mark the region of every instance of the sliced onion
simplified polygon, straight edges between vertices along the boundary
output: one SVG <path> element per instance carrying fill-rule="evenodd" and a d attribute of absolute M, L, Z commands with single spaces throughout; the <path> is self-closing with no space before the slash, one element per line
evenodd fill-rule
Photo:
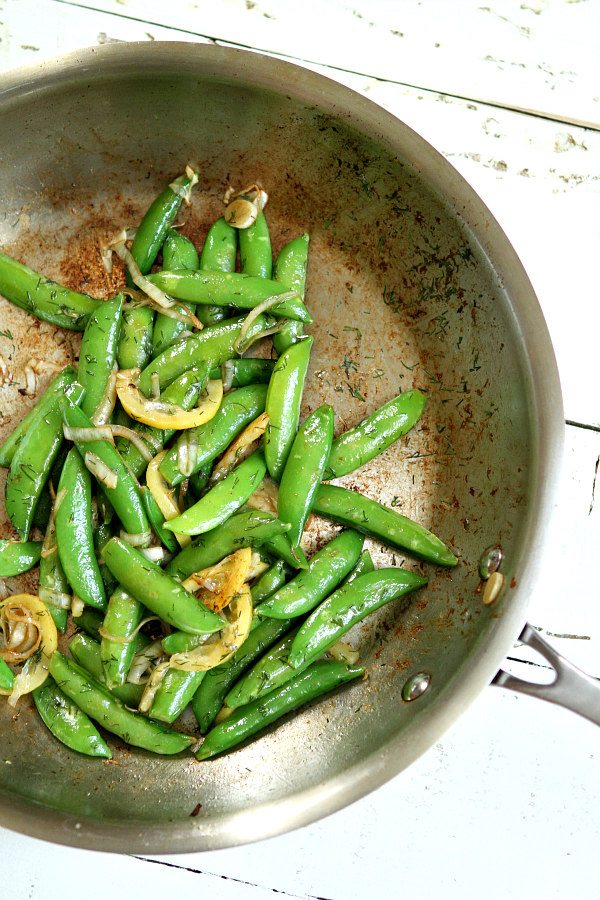
<path fill-rule="evenodd" d="M 84 458 L 84 463 L 86 467 L 94 476 L 99 482 L 109 489 L 114 489 L 117 487 L 118 477 L 116 473 L 94 453 L 86 451 Z"/>
<path fill-rule="evenodd" d="M 195 468 L 199 446 L 196 429 L 190 429 L 183 432 L 178 441 L 177 448 L 177 465 L 179 472 L 187 478 L 193 474 Z"/>
<path fill-rule="evenodd" d="M 248 586 L 244 585 L 239 593 L 234 597 L 226 611 L 227 619 L 227 624 L 218 634 L 213 636 L 203 644 L 187 652 L 175 654 L 169 659 L 169 667 L 183 671 L 206 671 L 225 662 L 236 652 L 246 639 L 250 631 L 253 615 L 252 599 Z"/>
<path fill-rule="evenodd" d="M 262 560 L 260 554 L 254 551 L 252 553 L 250 567 L 247 576 L 247 581 L 250 582 L 261 576 L 269 568 L 269 564 Z"/>
<path fill-rule="evenodd" d="M 66 593 L 53 590 L 49 588 L 39 588 L 38 595 L 43 602 L 61 609 L 70 609 L 72 601 L 71 595 Z"/>
<path fill-rule="evenodd" d="M 146 673 L 151 665 L 153 660 L 160 659 L 164 654 L 161 639 L 157 639 L 145 647 L 144 649 L 134 656 L 127 678 L 128 683 L 142 684 Z"/>
<path fill-rule="evenodd" d="M 256 318 L 269 309 L 288 299 L 292 299 L 300 296 L 297 291 L 290 291 L 269 297 L 260 303 L 250 311 L 242 323 L 239 335 L 234 344 L 234 348 L 238 354 L 242 352 L 241 348 L 244 344 L 249 329 Z"/>
<path fill-rule="evenodd" d="M 110 424 L 109 428 L 113 437 L 121 437 L 127 440 L 134 445 L 145 461 L 149 462 L 153 457 L 153 455 L 144 439 L 134 430 L 126 426 Z"/>
<path fill-rule="evenodd" d="M 83 443 L 88 442 L 107 440 L 112 443 L 113 439 L 111 428 L 106 425 L 91 427 L 72 427 L 63 422 L 63 434 L 66 440 Z"/>
<path fill-rule="evenodd" d="M 327 654 L 334 659 L 352 665 L 356 664 L 359 658 L 359 651 L 355 649 L 349 644 L 339 639 L 335 644 L 328 648 Z"/>
<path fill-rule="evenodd" d="M 209 483 L 213 484 L 222 480 L 236 466 L 254 452 L 263 436 L 269 421 L 268 413 L 262 413 L 245 428 L 229 446 L 212 472 Z"/>
<path fill-rule="evenodd" d="M 276 514 L 278 509 L 278 488 L 275 482 L 267 476 L 266 476 L 260 486 L 251 496 L 247 501 L 247 505 L 255 509 Z"/>
<path fill-rule="evenodd" d="M 128 270 L 130 276 L 135 285 L 163 309 L 167 309 L 175 305 L 175 301 L 167 295 L 143 275 L 130 251 L 126 248 L 127 234 L 125 231 L 121 231 L 107 246 L 105 249 L 109 249 L 116 253 L 125 264 Z"/>
<path fill-rule="evenodd" d="M 249 548 L 244 548 L 226 557 L 218 563 L 195 573 L 183 582 L 182 586 L 192 593 L 197 593 L 198 598 L 212 611 L 218 612 L 229 604 L 234 597 L 241 591 L 244 583 L 248 581 L 253 551 Z"/>
<path fill-rule="evenodd" d="M 139 533 L 129 533 L 123 530 L 120 530 L 120 538 L 131 546 L 134 547 L 146 547 L 150 542 L 152 538 L 152 534 L 151 530 L 144 531 Z"/>
<path fill-rule="evenodd" d="M 29 693 L 44 683 L 48 675 L 48 669 L 51 656 L 57 648 L 57 630 L 52 617 L 39 597 L 27 594 L 19 594 L 8 598 L 0 603 L 0 622 L 6 639 L 12 616 L 17 621 L 29 618 L 27 624 L 33 627 L 39 636 L 34 639 L 30 656 L 21 672 L 16 676 L 11 690 L 0 690 L 1 693 L 9 695 L 9 705 L 14 707 L 22 695 Z M 2 651 L 2 657 L 6 655 L 7 651 Z"/>
<path fill-rule="evenodd" d="M 74 618 L 78 618 L 83 612 L 85 605 L 84 601 L 75 594 L 73 594 L 71 602 L 71 613 Z"/>
<path fill-rule="evenodd" d="M 116 382 L 117 364 L 115 363 L 108 378 L 106 387 L 102 397 L 92 418 L 93 425 L 104 425 L 109 422 L 113 412 L 116 401 Z"/>
<path fill-rule="evenodd" d="M 160 510 L 165 520 L 168 521 L 180 515 L 181 511 L 177 503 L 173 492 L 160 472 L 159 467 L 167 452 L 163 450 L 148 464 L 146 475 L 146 483 Z M 191 536 L 175 533 L 176 538 L 181 547 L 187 546 L 191 541 Z"/>
<path fill-rule="evenodd" d="M 174 181 L 169 184 L 169 188 L 178 196 L 181 197 L 186 205 L 190 205 L 191 201 L 192 188 L 198 183 L 199 175 L 190 165 L 186 165 L 185 171 L 185 175 L 177 177 Z M 187 179 L 189 184 L 184 184 Z"/>
<path fill-rule="evenodd" d="M 173 556 L 164 547 L 158 546 L 141 549 L 141 552 L 144 557 L 150 561 L 159 563 L 171 558 Z"/>
<path fill-rule="evenodd" d="M 276 322 L 271 324 L 267 327 L 254 335 L 244 343 L 242 344 L 238 338 L 236 349 L 241 356 L 251 345 L 264 338 L 281 332 L 285 327 L 289 319 L 281 318 Z"/>
<path fill-rule="evenodd" d="M 160 400 L 152 400 L 145 397 L 139 390 L 136 384 L 129 378 L 124 377 L 124 373 L 119 373 L 117 380 L 117 393 L 124 410 L 135 420 L 158 429 L 181 430 L 196 427 L 205 423 L 215 416 L 220 406 L 223 395 L 223 386 L 221 380 L 217 379 L 208 382 L 205 394 L 193 410 L 185 411 L 179 406 Z"/>
<path fill-rule="evenodd" d="M 140 700 L 138 708 L 140 712 L 144 713 L 148 712 L 153 702 L 157 692 L 170 666 L 169 660 L 155 666 L 147 682 Z"/>

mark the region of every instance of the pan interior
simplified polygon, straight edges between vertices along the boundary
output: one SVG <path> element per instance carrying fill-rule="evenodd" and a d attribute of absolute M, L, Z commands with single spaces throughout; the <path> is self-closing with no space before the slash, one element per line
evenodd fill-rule
<path fill-rule="evenodd" d="M 402 153 L 304 100 L 238 80 L 175 72 L 136 75 L 130 71 L 108 77 L 81 75 L 0 102 L 0 233 L 2 248 L 41 272 L 77 288 L 104 296 L 108 291 L 97 248 L 120 227 L 134 227 L 153 196 L 191 161 L 202 173 L 192 206 L 182 214 L 183 231 L 200 246 L 209 224 L 222 213 L 224 188 L 259 180 L 269 192 L 268 216 L 275 253 L 288 240 L 306 230 L 311 237 L 307 303 L 314 316 L 314 347 L 302 415 L 326 401 L 334 406 L 338 434 L 402 390 L 419 386 L 430 398 L 419 427 L 375 461 L 342 481 L 430 527 L 454 548 L 462 562 L 450 573 L 374 547 L 376 564 L 401 563 L 428 574 L 430 585 L 405 606 L 397 603 L 379 612 L 350 635 L 368 670 L 368 679 L 312 706 L 240 751 L 208 763 L 155 757 L 113 741 L 113 762 L 87 761 L 61 746 L 44 728 L 31 705 L 23 701 L 16 714 L 4 703 L 0 705 L 0 786 L 6 795 L 96 822 L 128 821 L 196 829 L 197 847 L 223 817 L 323 785 L 373 756 L 400 734 L 408 747 L 423 712 L 438 703 L 464 671 L 469 653 L 492 627 L 504 601 L 491 609 L 482 606 L 476 562 L 485 547 L 499 542 L 504 547 L 508 579 L 519 568 L 535 437 L 522 343 L 503 284 L 460 220 Z M 33 402 L 21 393 L 24 368 L 33 361 L 42 387 L 61 366 L 77 359 L 79 336 L 64 334 L 0 300 L 0 351 L 7 369 L 0 395 L 3 438 Z M 409 675 L 423 670 L 431 674 L 431 688 L 417 703 L 403 703 L 400 692 Z M 311 526 L 310 549 L 335 529 L 320 520 Z M 8 580 L 9 589 L 34 586 L 26 580 Z"/>

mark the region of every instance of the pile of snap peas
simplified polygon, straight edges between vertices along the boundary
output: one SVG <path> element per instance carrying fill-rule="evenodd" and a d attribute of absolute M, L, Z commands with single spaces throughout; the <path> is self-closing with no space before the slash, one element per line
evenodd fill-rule
<path fill-rule="evenodd" d="M 147 210 L 128 249 L 124 236 L 119 249 L 127 271 L 127 288 L 109 300 L 100 300 L 57 284 L 0 253 L 0 295 L 43 320 L 83 334 L 78 364 L 62 370 L 0 447 L 0 465 L 8 469 L 5 494 L 6 513 L 19 539 L 0 540 L 0 577 L 12 577 L 39 565 L 38 595 L 19 594 L 1 601 L 0 690 L 13 705 L 29 692 L 43 721 L 57 739 L 86 756 L 109 758 L 112 752 L 97 726 L 136 747 L 165 755 L 192 749 L 199 761 L 226 752 L 298 707 L 364 674 L 357 651 L 341 640 L 354 625 L 385 604 L 425 586 L 427 578 L 399 567 L 376 568 L 364 543 L 366 535 L 434 565 L 455 566 L 458 558 L 428 529 L 373 500 L 331 482 L 360 468 L 408 432 L 422 416 L 426 399 L 418 389 L 395 396 L 351 430 L 334 437 L 334 410 L 324 403 L 299 422 L 313 339 L 303 331 L 313 320 L 304 302 L 309 242 L 304 233 L 282 247 L 274 262 L 264 205 L 250 188 L 236 198 L 246 205 L 243 227 L 227 212 L 210 226 L 201 252 L 174 227 L 183 200 L 187 201 L 198 176 L 190 169 L 163 189 Z M 334 538 L 307 559 L 301 543 L 311 512 L 342 526 Z M 264 338 L 272 339 L 272 359 L 244 356 L 250 345 Z M 181 715 L 191 705 L 197 728 Z"/>

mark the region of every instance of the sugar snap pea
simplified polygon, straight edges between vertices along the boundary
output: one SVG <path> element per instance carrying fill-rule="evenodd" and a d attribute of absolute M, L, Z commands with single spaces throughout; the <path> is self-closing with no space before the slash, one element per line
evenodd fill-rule
<path fill-rule="evenodd" d="M 42 685 L 33 691 L 33 699 L 37 710 L 44 723 L 53 735 L 61 742 L 71 749 L 88 756 L 106 758 L 110 759 L 112 755 L 110 749 L 88 717 L 73 701 L 66 696 L 53 679 L 49 677 Z"/>
<path fill-rule="evenodd" d="M 192 473 L 212 461 L 227 449 L 229 445 L 242 430 L 264 411 L 267 394 L 267 386 L 260 384 L 246 386 L 230 392 L 223 397 L 217 416 L 195 429 L 191 429 L 188 437 L 181 436 L 174 447 L 168 451 L 160 466 L 160 472 L 173 487 L 185 479 L 185 474 L 179 470 L 179 454 L 180 442 L 184 440 L 188 441 L 188 452 L 191 457 L 189 461 Z"/>
<path fill-rule="evenodd" d="M 70 592 L 69 584 L 61 564 L 56 539 L 55 510 L 53 505 L 44 538 L 43 547 L 44 553 L 40 559 L 38 596 L 46 605 L 57 628 L 61 633 L 66 630 L 69 609 L 64 602 L 68 597 Z"/>
<path fill-rule="evenodd" d="M 102 561 L 102 554 L 104 547 L 114 534 L 112 524 L 103 522 L 94 529 L 94 545 L 103 581 L 107 595 L 111 594 L 117 585 L 112 575 Z"/>
<path fill-rule="evenodd" d="M 301 572 L 262 603 L 258 609 L 261 616 L 288 619 L 306 614 L 325 598 L 352 570 L 356 564 L 363 548 L 364 538 L 354 530 L 342 531 L 310 559 L 307 570 Z"/>
<path fill-rule="evenodd" d="M 145 610 L 142 604 L 120 587 L 110 596 L 102 627 L 101 656 L 105 683 L 109 689 L 124 684 L 128 672 L 135 652 L 135 647 L 132 639 L 144 615 Z"/>
<path fill-rule="evenodd" d="M 140 488 L 140 493 L 145 510 L 150 524 L 153 531 L 162 544 L 172 553 L 178 552 L 179 548 L 179 544 L 173 533 L 169 531 L 165 528 L 165 518 L 158 505 L 154 497 L 146 485 Z"/>
<path fill-rule="evenodd" d="M 179 629 L 198 634 L 207 634 L 220 630 L 223 626 L 223 620 L 205 606 L 157 565 L 147 559 L 132 547 L 117 538 L 112 538 L 105 547 L 104 558 L 107 565 L 124 590 L 129 593 L 167 623 Z"/>
<path fill-rule="evenodd" d="M 129 710 L 104 687 L 76 664 L 69 661 L 57 650 L 51 658 L 49 667 L 50 673 L 63 692 L 84 712 L 108 731 L 118 735 L 127 743 L 157 753 L 169 755 L 177 754 L 188 748 L 193 741 L 191 737 L 168 729 Z"/>
<path fill-rule="evenodd" d="M 308 569 L 308 562 L 302 548 L 298 545 L 293 547 L 286 532 L 274 536 L 268 539 L 264 542 L 263 549 L 273 556 L 277 557 L 289 565 L 293 569 Z M 285 523 L 286 528 L 289 523 Z"/>
<path fill-rule="evenodd" d="M 55 512 L 57 546 L 61 565 L 68 582 L 78 597 L 85 603 L 103 611 L 108 603 L 102 577 L 95 553 L 92 524 L 92 505 L 91 478 L 76 448 L 72 448 L 66 459 L 59 482 Z"/>
<path fill-rule="evenodd" d="M 194 304 L 209 304 L 221 306 L 233 306 L 239 309 L 252 309 L 267 300 L 284 293 L 289 293 L 283 285 L 272 280 L 235 272 L 226 273 L 203 271 L 194 272 L 176 271 L 162 271 L 149 276 L 149 280 L 170 296 L 178 300 Z M 283 300 L 270 308 L 270 313 L 276 317 L 293 319 L 309 324 L 313 321 L 300 297 L 293 296 Z"/>
<path fill-rule="evenodd" d="M 197 174 L 189 168 L 186 173 L 178 177 L 161 191 L 149 206 L 138 227 L 131 248 L 131 253 L 140 270 L 144 275 L 148 274 L 178 213 L 184 198 L 188 196 L 198 179 Z"/>
<path fill-rule="evenodd" d="M 41 553 L 42 545 L 42 541 L 18 541 L 0 540 L 0 577 L 8 577 L 18 575 L 28 571 L 39 562 Z"/>
<path fill-rule="evenodd" d="M 266 619 L 257 623 L 244 643 L 228 661 L 206 672 L 205 676 L 192 701 L 192 707 L 201 732 L 205 734 L 217 715 L 230 688 L 245 671 L 291 628 L 291 620 Z"/>
<path fill-rule="evenodd" d="M 286 563 L 282 560 L 277 560 L 256 582 L 251 589 L 251 593 L 253 604 L 256 605 L 269 597 L 277 590 L 285 584 L 290 570 Z"/>
<path fill-rule="evenodd" d="M 274 360 L 258 358 L 240 358 L 226 361 L 222 366 L 220 371 L 216 370 L 211 371 L 211 378 L 222 378 L 225 390 L 253 384 L 268 384 L 275 364 Z"/>
<path fill-rule="evenodd" d="M 308 257 L 309 235 L 303 234 L 286 244 L 281 250 L 276 260 L 273 277 L 277 281 L 286 286 L 288 290 L 295 290 L 304 300 Z M 290 319 L 278 333 L 273 336 L 273 345 L 276 351 L 280 355 L 290 346 L 301 338 L 303 334 L 303 324 Z"/>
<path fill-rule="evenodd" d="M 295 676 L 298 672 L 289 663 L 288 658 L 295 636 L 299 629 L 298 625 L 290 631 L 290 620 L 282 620 L 288 623 L 288 627 L 283 631 L 284 636 L 270 647 L 266 653 L 258 659 L 240 680 L 236 682 L 226 695 L 224 699 L 224 705 L 230 709 L 236 709 L 251 702 L 257 698 L 267 694 Z"/>
<path fill-rule="evenodd" d="M 199 270 L 204 271 L 234 272 L 236 267 L 238 243 L 237 231 L 221 217 L 215 221 L 209 229 L 203 245 L 200 259 Z M 213 305 L 202 305 L 195 310 L 196 314 L 205 326 L 214 324 L 226 317 L 227 311 L 225 307 Z M 166 263 L 162 268 L 169 269 Z"/>
<path fill-rule="evenodd" d="M 76 373 L 72 366 L 67 366 L 54 378 L 32 408 L 11 432 L 0 448 L 0 466 L 9 467 L 17 447 L 25 435 L 30 431 L 35 431 L 40 423 L 54 405 L 55 400 L 67 396 L 75 403 L 74 394 L 83 397 L 81 385 L 75 381 Z"/>
<path fill-rule="evenodd" d="M 269 422 L 265 433 L 264 446 L 265 457 L 269 472 L 274 479 L 279 482 L 297 430 L 304 384 L 309 362 L 313 339 L 309 337 L 290 347 L 279 357 L 270 380 L 266 403 L 266 411 L 269 416 Z"/>
<path fill-rule="evenodd" d="M 78 381 L 86 391 L 81 404 L 82 411 L 97 423 L 101 423 L 94 418 L 99 411 L 99 406 L 104 396 L 116 357 L 117 347 L 121 330 L 123 295 L 119 294 L 113 300 L 100 303 L 89 318 L 83 335 L 80 349 L 78 369 Z M 102 425 L 106 420 L 106 414 L 100 417 Z"/>
<path fill-rule="evenodd" d="M 361 575 L 374 571 L 375 567 L 370 552 L 367 550 L 363 550 L 355 566 L 347 577 L 342 581 L 340 586 L 343 586 L 352 582 Z"/>
<path fill-rule="evenodd" d="M 154 697 L 148 715 L 153 719 L 169 724 L 173 723 L 182 713 L 192 700 L 204 677 L 205 672 L 190 672 L 169 668 L 163 678 Z"/>
<path fill-rule="evenodd" d="M 100 302 L 86 294 L 71 290 L 37 273 L 16 260 L 0 252 L 0 294 L 15 305 L 29 312 L 44 321 L 70 330 L 83 331 L 88 319 Z"/>
<path fill-rule="evenodd" d="M 97 440 L 85 442 L 75 438 L 74 443 L 83 459 L 88 452 L 95 454 L 116 476 L 116 484 L 113 488 L 101 481 L 101 488 L 114 509 L 127 533 L 138 536 L 148 535 L 149 529 L 148 519 L 141 499 L 136 481 L 122 460 L 118 451 L 108 440 Z M 64 417 L 66 424 L 72 428 L 90 428 L 94 425 L 81 409 L 68 404 L 64 408 Z"/>
<path fill-rule="evenodd" d="M 333 409 L 328 405 L 323 405 L 312 412 L 300 426 L 294 439 L 281 476 L 278 498 L 278 515 L 281 520 L 292 524 L 288 536 L 294 547 L 300 543 L 306 521 L 309 515 L 330 454 L 333 439 L 334 419 Z"/>
<path fill-rule="evenodd" d="M 290 712 L 345 683 L 362 676 L 365 670 L 359 667 L 351 667 L 337 661 L 331 662 L 317 662 L 285 684 L 268 694 L 237 710 L 226 720 L 213 728 L 207 735 L 196 755 L 196 759 L 203 760 L 229 750 Z"/>
<path fill-rule="evenodd" d="M 101 639 L 99 629 L 102 625 L 104 616 L 102 612 L 90 607 L 85 607 L 79 616 L 73 616 L 73 624 L 88 636 L 98 643 Z"/>
<path fill-rule="evenodd" d="M 147 306 L 141 306 L 133 304 L 127 304 L 123 311 L 121 330 L 117 348 L 117 360 L 120 369 L 144 368 L 152 357 L 152 340 L 153 326 L 155 314 L 153 309 Z"/>
<path fill-rule="evenodd" d="M 105 684 L 105 679 L 101 654 L 100 644 L 89 635 L 79 632 L 69 642 L 69 650 L 75 661 L 93 677 L 98 682 Z M 144 684 L 134 684 L 127 681 L 121 685 L 113 685 L 110 691 L 115 697 L 127 706 L 132 708 L 138 706 L 142 696 L 144 688 Z M 133 644 L 136 654 L 149 642 L 142 635 L 138 635 Z"/>
<path fill-rule="evenodd" d="M 206 328 L 184 341 L 176 342 L 160 354 L 142 371 L 139 381 L 139 389 L 149 397 L 153 387 L 153 374 L 158 375 L 161 394 L 168 385 L 181 375 L 202 362 L 209 360 L 213 366 L 217 366 L 236 355 L 236 342 L 239 337 L 244 317 L 236 317 Z M 258 335 L 266 329 L 269 321 L 265 316 L 258 316 L 248 330 L 248 339 Z"/>
<path fill-rule="evenodd" d="M 331 594 L 309 617 L 300 628 L 295 637 L 288 658 L 289 664 L 295 668 L 303 668 L 319 656 L 357 623 L 385 604 L 427 584 L 426 578 L 399 568 L 383 568 L 360 576 Z"/>
<path fill-rule="evenodd" d="M 241 508 L 260 485 L 266 473 L 266 465 L 262 451 L 257 451 L 239 464 L 221 481 L 217 483 L 195 504 L 179 516 L 165 523 L 165 527 L 175 533 L 197 535 L 210 531 L 228 519 L 234 513 Z"/>
<path fill-rule="evenodd" d="M 162 265 L 165 270 L 196 270 L 199 265 L 198 253 L 190 240 L 175 229 L 170 228 L 166 234 L 162 249 Z M 154 325 L 152 338 L 153 348 L 153 356 L 157 356 L 188 328 L 186 323 L 160 313 L 156 317 Z"/>
<path fill-rule="evenodd" d="M 318 489 L 313 509 L 318 514 L 377 538 L 389 545 L 401 548 L 422 559 L 435 564 L 454 567 L 459 561 L 440 539 L 419 524 L 356 492 L 337 486 L 324 484 Z"/>
<path fill-rule="evenodd" d="M 281 522 L 272 514 L 264 511 L 249 509 L 236 514 L 217 528 L 197 538 L 167 565 L 166 572 L 179 580 L 183 580 L 192 574 L 216 563 L 234 551 L 246 547 L 258 548 L 278 535 L 282 535 L 288 530 L 288 526 Z"/>
<path fill-rule="evenodd" d="M 260 211 L 255 221 L 247 228 L 239 230 L 239 237 L 241 272 L 250 275 L 266 279 L 271 279 L 272 273 L 272 255 L 270 235 L 266 218 L 264 212 Z"/>
<path fill-rule="evenodd" d="M 426 397 L 418 390 L 414 389 L 401 394 L 379 408 L 355 427 L 341 435 L 334 441 L 326 470 L 323 477 L 327 479 L 340 477 L 353 471 L 366 463 L 381 453 L 413 427 L 422 415 L 426 402 Z"/>

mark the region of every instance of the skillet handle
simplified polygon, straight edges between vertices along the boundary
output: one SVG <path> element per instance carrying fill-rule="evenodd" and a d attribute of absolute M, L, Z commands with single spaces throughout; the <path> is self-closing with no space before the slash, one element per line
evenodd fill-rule
<path fill-rule="evenodd" d="M 493 679 L 492 684 L 526 694 L 564 707 L 600 725 L 600 681 L 582 672 L 551 647 L 530 625 L 526 624 L 520 636 L 519 640 L 541 654 L 553 667 L 556 677 L 552 683 L 543 685 L 532 683 L 511 675 L 501 669 Z"/>

